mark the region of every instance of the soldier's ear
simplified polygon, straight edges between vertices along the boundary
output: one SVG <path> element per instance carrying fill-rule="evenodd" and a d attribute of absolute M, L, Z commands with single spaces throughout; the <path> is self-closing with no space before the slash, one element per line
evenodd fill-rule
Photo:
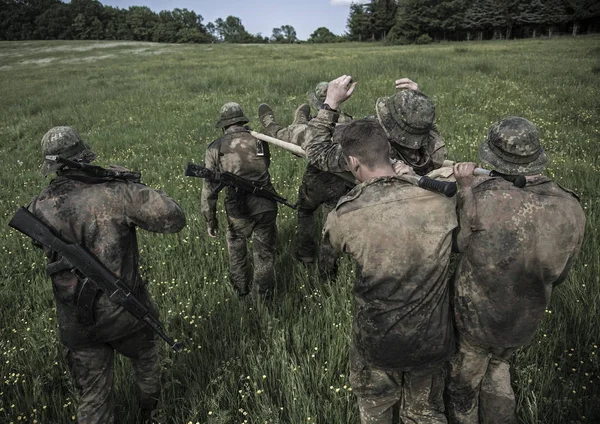
<path fill-rule="evenodd" d="M 361 164 L 358 158 L 355 157 L 350 155 L 347 159 L 349 167 L 349 169 L 352 171 L 350 172 L 356 173 L 358 170 Z"/>

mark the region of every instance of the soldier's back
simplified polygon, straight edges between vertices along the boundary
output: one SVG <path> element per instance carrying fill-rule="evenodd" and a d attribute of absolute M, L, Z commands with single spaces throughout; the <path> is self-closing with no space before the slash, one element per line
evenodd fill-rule
<path fill-rule="evenodd" d="M 357 261 L 358 269 L 354 292 L 357 303 L 355 324 L 356 340 L 362 355 L 378 367 L 390 369 L 408 369 L 446 360 L 452 351 L 453 327 L 449 318 L 449 291 L 447 285 L 447 273 L 450 256 L 452 231 L 457 225 L 454 200 L 416 187 L 398 177 L 387 177 L 370 180 L 358 186 L 340 201 L 328 219 L 326 229 L 334 244 L 340 246 Z"/>
<path fill-rule="evenodd" d="M 582 242 L 585 220 L 583 210 L 575 196 L 547 178 L 539 177 L 521 189 L 500 178 L 488 179 L 473 186 L 475 218 L 471 222 L 472 232 L 468 247 L 459 265 L 456 280 L 457 294 L 456 305 L 459 328 L 472 337 L 493 346 L 506 347 L 525 345 L 534 334 L 548 304 L 553 286 L 563 280 Z"/>

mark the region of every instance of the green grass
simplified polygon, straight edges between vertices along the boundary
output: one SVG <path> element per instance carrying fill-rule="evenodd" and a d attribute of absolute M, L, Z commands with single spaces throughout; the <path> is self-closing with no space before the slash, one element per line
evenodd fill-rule
<path fill-rule="evenodd" d="M 599 156 L 600 150 L 600 75 L 598 71 L 598 37 L 569 38 L 391 47 L 374 44 L 341 44 L 317 46 L 164 45 L 136 43 L 55 42 L 0 42 L 0 215 L 3 220 L 0 237 L 0 422 L 72 423 L 75 412 L 75 397 L 57 341 L 55 312 L 49 280 L 45 277 L 42 254 L 24 237 L 5 225 L 18 207 L 24 205 L 48 183 L 37 171 L 41 163 L 40 143 L 42 135 L 54 125 L 74 126 L 99 156 L 99 164 L 117 163 L 142 172 L 144 182 L 171 194 L 187 212 L 188 224 L 178 235 L 157 235 L 140 232 L 143 268 L 169 334 L 186 340 L 187 350 L 177 355 L 164 348 L 164 386 L 161 411 L 169 423 L 358 423 L 357 406 L 348 382 L 348 351 L 352 310 L 352 264 L 345 258 L 337 284 L 320 285 L 313 270 L 305 270 L 292 259 L 296 215 L 289 209 L 279 208 L 278 287 L 276 306 L 271 309 L 238 300 L 228 283 L 224 225 L 217 241 L 208 240 L 199 211 L 201 181 L 182 176 L 186 161 L 202 162 L 206 145 L 220 134 L 214 126 L 221 104 L 235 100 L 243 106 L 254 128 L 260 128 L 255 111 L 260 102 L 270 103 L 282 124 L 288 124 L 309 87 L 347 73 L 360 83 L 344 110 L 357 117 L 373 114 L 376 98 L 394 93 L 394 79 L 405 76 L 417 81 L 436 104 L 438 125 L 453 160 L 477 160 L 476 149 L 490 124 L 508 115 L 525 116 L 537 125 L 551 160 L 547 174 L 579 194 L 587 214 L 586 240 L 569 279 L 555 293 L 535 340 L 514 355 L 514 380 L 519 414 L 525 423 L 600 422 L 600 325 L 600 238 Z M 278 191 L 293 202 L 305 166 L 301 160 L 274 148 L 271 174 Z M 120 423 L 133 423 L 138 413 L 129 365 L 120 359 L 116 370 L 117 414 Z"/>

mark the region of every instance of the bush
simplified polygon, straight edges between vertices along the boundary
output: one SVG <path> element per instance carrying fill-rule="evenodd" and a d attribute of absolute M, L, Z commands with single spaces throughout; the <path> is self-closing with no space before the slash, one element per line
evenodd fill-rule
<path fill-rule="evenodd" d="M 427 34 L 423 34 L 416 38 L 415 43 L 420 45 L 425 44 L 429 44 L 434 40 Z"/>

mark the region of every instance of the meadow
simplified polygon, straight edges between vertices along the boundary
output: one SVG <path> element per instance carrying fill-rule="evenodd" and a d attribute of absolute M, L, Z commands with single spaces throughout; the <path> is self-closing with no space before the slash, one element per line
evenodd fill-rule
<path fill-rule="evenodd" d="M 49 182 L 39 174 L 41 137 L 50 128 L 62 124 L 75 127 L 98 155 L 98 165 L 119 164 L 142 172 L 142 181 L 173 196 L 187 212 L 187 226 L 176 235 L 156 235 L 139 231 L 143 273 L 158 304 L 167 333 L 185 342 L 185 351 L 176 354 L 163 345 L 163 388 L 160 412 L 166 423 L 358 423 L 358 409 L 347 377 L 352 311 L 353 265 L 345 257 L 336 283 L 320 283 L 314 269 L 303 267 L 294 260 L 295 212 L 282 206 L 278 208 L 277 291 L 273 307 L 238 299 L 228 282 L 224 211 L 220 210 L 220 237 L 209 240 L 199 209 L 201 181 L 183 176 L 187 161 L 202 163 L 206 146 L 221 134 L 215 126 L 221 104 L 239 101 L 255 129 L 260 129 L 256 111 L 260 102 L 270 103 L 280 123 L 290 124 L 294 109 L 306 100 L 306 92 L 318 82 L 349 73 L 359 83 L 353 97 L 345 106 L 345 111 L 357 117 L 373 114 L 376 98 L 393 94 L 395 78 L 413 78 L 436 105 L 437 123 L 452 160 L 477 160 L 477 148 L 491 123 L 510 115 L 526 117 L 536 124 L 551 161 L 545 173 L 578 194 L 588 217 L 584 245 L 568 280 L 556 289 L 534 341 L 513 356 L 513 382 L 522 423 L 600 423 L 600 236 L 597 229 L 600 222 L 600 36 L 570 38 L 455 43 L 393 47 L 376 44 L 301 45 L 178 45 L 120 42 L 0 42 L 0 404 L 0 423 L 74 423 L 76 400 L 57 339 L 55 310 L 50 282 L 45 275 L 43 254 L 25 237 L 6 225 L 18 207 L 26 204 Z M 294 203 L 306 163 L 286 152 L 273 147 L 271 173 L 275 188 Z M 119 358 L 116 370 L 116 414 L 119 423 L 134 423 L 139 417 L 129 363 Z"/>

